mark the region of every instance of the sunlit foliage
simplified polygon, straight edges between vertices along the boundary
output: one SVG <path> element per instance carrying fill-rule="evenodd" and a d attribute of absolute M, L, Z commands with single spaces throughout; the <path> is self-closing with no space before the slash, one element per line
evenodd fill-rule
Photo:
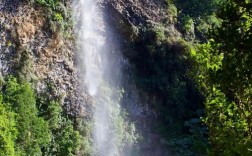
<path fill-rule="evenodd" d="M 206 97 L 205 105 L 206 111 L 206 116 L 204 120 L 209 129 L 209 138 L 212 148 L 210 153 L 214 155 L 218 154 L 231 155 L 251 155 L 252 139 L 251 141 L 252 134 L 251 115 L 252 117 L 251 102 L 252 73 L 251 71 L 252 65 L 251 61 L 252 55 L 251 51 L 252 47 L 252 29 L 251 4 L 246 1 L 240 1 L 230 0 L 229 3 L 225 4 L 219 12 L 218 17 L 223 21 L 220 27 L 212 30 L 210 36 L 212 39 L 206 44 L 199 46 L 196 51 L 192 50 L 191 54 L 196 62 L 193 78 L 198 82 L 198 86 Z"/>

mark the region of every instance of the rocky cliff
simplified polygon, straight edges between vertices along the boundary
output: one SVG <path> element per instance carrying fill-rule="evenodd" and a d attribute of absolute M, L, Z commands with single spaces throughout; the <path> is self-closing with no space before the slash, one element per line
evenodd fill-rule
<path fill-rule="evenodd" d="M 148 1 L 136 0 L 109 0 L 102 3 L 102 4 L 106 13 L 105 17 L 107 21 L 112 27 L 119 39 L 122 51 L 127 61 L 124 67 L 124 72 L 123 81 L 125 92 L 123 100 L 123 107 L 129 112 L 131 119 L 136 125 L 141 138 L 135 149 L 139 155 L 159 156 L 164 155 L 170 155 L 171 153 L 166 146 L 165 140 L 162 135 L 158 132 L 157 120 L 160 119 L 161 112 L 157 106 L 163 99 L 165 102 L 165 98 L 161 97 L 159 93 L 155 93 L 154 88 L 151 92 L 139 86 L 138 74 L 144 70 L 147 71 L 152 69 L 146 66 L 145 67 L 140 63 L 153 57 L 148 55 L 149 51 L 148 46 L 155 46 L 163 43 L 157 43 L 159 37 L 157 33 L 161 30 L 161 35 L 170 38 L 171 42 L 167 42 L 170 50 L 182 36 L 180 32 L 176 29 L 174 16 L 168 14 L 168 5 L 167 1 L 160 1 L 152 0 Z M 158 48 L 162 49 L 162 45 L 161 47 L 156 47 L 159 52 Z M 147 75 L 143 76 L 148 79 Z"/>
<path fill-rule="evenodd" d="M 64 107 L 70 114 L 75 115 L 84 110 L 84 108 L 79 108 L 82 106 L 83 100 L 78 94 L 79 88 L 78 89 L 77 70 L 75 64 L 75 47 L 73 37 L 73 31 L 70 29 L 68 33 L 72 33 L 71 36 L 66 37 L 66 35 L 60 32 L 60 29 L 57 24 L 53 25 L 47 18 L 48 14 L 44 8 L 39 6 L 33 5 L 24 1 L 15 0 L 17 1 L 0 0 L 0 5 L 0 31 L 1 37 L 0 41 L 1 59 L 1 73 L 3 77 L 9 74 L 14 74 L 29 80 L 33 81 L 38 94 L 42 94 L 48 91 L 48 86 L 53 86 L 53 90 L 51 94 L 51 98 L 60 98 Z M 70 1 L 65 9 L 70 9 Z M 56 27 L 54 31 L 52 27 Z"/>
<path fill-rule="evenodd" d="M 158 156 L 171 154 L 167 145 L 167 141 L 158 130 L 160 127 L 158 120 L 164 120 L 171 125 L 175 121 L 171 116 L 179 116 L 178 118 L 184 121 L 183 111 L 177 110 L 187 98 L 192 103 L 198 103 L 198 101 L 190 97 L 191 83 L 185 75 L 186 71 L 189 66 L 188 60 L 185 55 L 188 51 L 188 47 L 182 37 L 182 33 L 177 30 L 176 19 L 176 15 L 172 15 L 168 12 L 169 4 L 167 0 L 101 0 L 99 3 L 101 8 L 104 12 L 104 18 L 106 22 L 112 30 L 111 33 L 116 34 L 118 40 L 118 44 L 125 57 L 124 64 L 123 83 L 125 91 L 123 99 L 123 106 L 129 113 L 130 119 L 136 123 L 139 133 L 141 133 L 142 138 L 136 148 L 137 154 Z M 66 113 L 77 123 L 80 118 L 85 117 L 90 117 L 92 109 L 91 99 L 86 90 L 86 86 L 80 85 L 80 74 L 84 70 L 77 67 L 76 63 L 79 58 L 76 58 L 78 50 L 75 43 L 76 35 L 73 30 L 73 23 L 62 29 L 62 23 L 48 18 L 48 11 L 45 7 L 29 1 L 11 0 L 0 0 L 0 68 L 2 77 L 12 74 L 22 79 L 25 79 L 31 82 L 39 95 L 46 95 L 52 100 L 56 99 L 59 100 Z M 71 23 L 71 1 L 63 1 L 61 4 L 62 15 L 66 23 Z M 182 94 L 183 99 L 177 99 L 176 94 Z M 86 129 L 83 135 L 91 135 Z M 165 116 L 169 113 L 171 113 L 170 117 Z M 184 106 L 189 108 L 195 110 L 190 106 Z"/>

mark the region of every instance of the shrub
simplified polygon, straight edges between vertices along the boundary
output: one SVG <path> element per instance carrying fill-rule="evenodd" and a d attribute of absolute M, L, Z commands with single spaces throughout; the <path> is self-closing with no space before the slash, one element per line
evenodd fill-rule
<path fill-rule="evenodd" d="M 58 102 L 52 101 L 43 97 L 36 98 L 34 91 L 29 83 L 25 81 L 18 82 L 16 78 L 10 76 L 4 85 L 3 90 L 0 94 L 0 155 L 8 155 L 12 156 L 17 155 L 59 155 L 72 156 L 79 149 L 80 141 L 80 137 L 79 132 L 75 130 L 72 121 L 63 114 L 63 110 Z M 38 104 L 39 110 L 37 107 Z"/>
<path fill-rule="evenodd" d="M 10 77 L 6 84 L 6 88 L 3 95 L 5 102 L 10 103 L 11 107 L 17 115 L 15 119 L 17 124 L 18 134 L 16 142 L 16 147 L 19 153 L 27 155 L 41 155 L 41 148 L 46 146 L 50 140 L 50 136 L 48 124 L 43 118 L 37 116 L 38 114 L 38 110 L 36 107 L 36 99 L 33 91 L 31 87 L 27 82 L 23 82 L 19 83 L 17 81 L 14 77 Z"/>
<path fill-rule="evenodd" d="M 3 103 L 3 98 L 1 94 L 0 99 L 0 155 L 16 156 L 15 147 L 15 141 L 17 137 L 18 133 L 18 131 L 16 125 L 17 124 L 15 120 L 16 113 L 14 113 L 11 109 L 9 104 Z"/>
<path fill-rule="evenodd" d="M 59 0 L 35 0 L 36 4 L 38 4 L 42 6 L 46 9 L 47 14 L 45 15 L 47 16 L 50 28 L 54 34 L 55 33 L 57 32 L 64 33 L 68 30 L 68 28 L 72 26 L 71 16 L 68 15 L 70 14 L 69 12 L 64 4 Z"/>
<path fill-rule="evenodd" d="M 177 20 L 178 12 L 177 8 L 173 2 L 168 1 L 168 11 L 167 9 L 168 12 L 169 22 L 174 23 L 175 22 L 176 24 Z"/>
<path fill-rule="evenodd" d="M 195 30 L 192 30 L 193 26 L 193 19 L 188 15 L 183 15 L 181 19 L 181 21 L 182 29 L 187 32 L 191 32 Z"/>

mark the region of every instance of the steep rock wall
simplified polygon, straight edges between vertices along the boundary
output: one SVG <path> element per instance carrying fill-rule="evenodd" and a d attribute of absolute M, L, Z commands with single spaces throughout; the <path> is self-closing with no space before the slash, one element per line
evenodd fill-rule
<path fill-rule="evenodd" d="M 74 40 L 70 38 L 66 38 L 59 30 L 57 27 L 55 33 L 51 30 L 46 11 L 44 8 L 37 6 L 33 6 L 27 2 L 16 0 L 12 1 L 6 0 L 1 0 L 0 3 L 0 49 L 1 53 L 0 58 L 1 72 L 2 76 L 13 74 L 28 80 L 34 82 L 38 94 L 43 94 L 48 92 L 49 85 L 52 87 L 52 91 L 49 96 L 52 99 L 60 99 L 67 113 L 72 116 L 79 114 L 86 115 L 84 104 L 86 103 L 83 97 L 88 95 L 83 94 L 77 95 L 84 90 L 78 87 L 78 79 L 77 70 L 75 66 L 75 49 Z"/>
<path fill-rule="evenodd" d="M 160 114 L 156 106 L 162 99 L 156 93 L 152 94 L 137 86 L 135 79 L 137 67 L 135 66 L 134 62 L 141 52 L 139 50 L 140 46 L 149 46 L 147 45 L 141 45 L 146 39 L 156 41 L 156 29 L 161 26 L 165 34 L 165 35 L 176 40 L 180 38 L 181 34 L 176 29 L 174 23 L 170 21 L 167 11 L 167 5 L 166 1 L 158 1 L 152 0 L 148 1 L 138 0 L 109 0 L 102 3 L 103 6 L 107 15 L 105 18 L 116 32 L 120 40 L 121 50 L 128 60 L 124 65 L 124 72 L 123 81 L 125 92 L 123 100 L 123 107 L 129 112 L 131 120 L 135 122 L 138 130 L 142 138 L 136 148 L 140 155 L 154 155 L 158 156 L 165 155 L 169 155 L 169 151 L 163 146 L 164 140 L 160 134 L 156 130 L 156 121 Z"/>

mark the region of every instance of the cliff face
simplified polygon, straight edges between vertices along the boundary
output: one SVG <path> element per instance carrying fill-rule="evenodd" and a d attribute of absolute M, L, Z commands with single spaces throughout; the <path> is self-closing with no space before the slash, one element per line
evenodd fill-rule
<path fill-rule="evenodd" d="M 161 112 L 157 106 L 161 101 L 165 101 L 165 98 L 161 97 L 163 93 L 158 93 L 154 91 L 148 91 L 143 88 L 139 87 L 138 78 L 137 79 L 140 70 L 147 71 L 153 69 L 139 65 L 154 56 L 148 56 L 149 51 L 148 46 L 157 46 L 157 36 L 156 32 L 160 28 L 166 37 L 178 40 L 181 36 L 180 32 L 176 29 L 173 17 L 169 16 L 167 11 L 168 5 L 166 1 L 160 1 L 152 0 L 148 1 L 138 0 L 109 0 L 102 3 L 103 6 L 106 13 L 106 20 L 116 33 L 118 38 L 119 38 L 121 50 L 128 62 L 124 67 L 124 72 L 123 81 L 125 92 L 123 99 L 123 106 L 128 112 L 132 121 L 136 124 L 137 130 L 142 138 L 137 146 L 136 152 L 137 150 L 140 155 L 154 155 L 158 156 L 171 154 L 169 150 L 165 146 L 166 142 L 162 135 L 158 131 L 157 121 L 160 117 Z M 156 47 L 159 52 L 158 48 L 162 49 L 161 45 L 160 47 Z M 168 44 L 172 47 L 173 43 Z M 147 79 L 151 77 L 145 76 Z M 154 61 L 152 66 L 155 66 Z"/>
<path fill-rule="evenodd" d="M 65 106 L 70 107 L 70 103 L 74 103 L 74 105 L 78 105 L 77 91 L 79 90 L 77 87 L 77 70 L 75 66 L 75 47 L 73 37 L 68 38 L 62 35 L 56 23 L 56 31 L 52 31 L 51 25 L 46 18 L 47 13 L 42 7 L 36 6 L 32 6 L 25 1 L 13 0 L 0 0 L 0 20 L 1 26 L 0 32 L 1 36 L 0 40 L 1 58 L 1 71 L 3 76 L 10 74 L 16 74 L 29 80 L 34 79 L 36 80 L 36 87 L 39 92 L 45 91 L 47 83 L 51 83 L 56 87 L 55 96 L 62 96 Z M 122 39 L 122 43 L 132 44 L 135 41 L 140 40 L 145 35 L 140 31 L 148 27 L 154 27 L 159 25 L 163 25 L 166 31 L 172 32 L 171 36 L 181 36 L 175 28 L 173 23 L 165 23 L 168 20 L 166 0 L 162 1 L 151 0 L 147 2 L 140 0 L 108 0 L 102 2 L 102 5 L 108 14 L 106 15 L 106 19 L 119 34 L 118 36 Z M 70 9 L 70 2 L 68 2 L 68 9 Z M 73 30 L 69 33 L 73 34 Z"/>
<path fill-rule="evenodd" d="M 156 1 L 158 0 L 150 0 L 146 1 L 142 0 L 105 0 L 105 7 L 108 13 L 108 19 L 115 28 L 119 30 L 119 32 L 127 37 L 129 37 L 132 39 L 136 39 L 136 36 L 140 34 L 139 33 L 140 29 L 154 28 L 155 27 L 162 26 L 165 28 L 165 32 L 169 35 L 175 37 L 179 37 L 180 35 L 178 31 L 176 30 L 174 21 L 174 17 L 168 14 L 168 4 L 166 0 Z"/>
<path fill-rule="evenodd" d="M 181 41 L 182 37 L 181 33 L 176 29 L 176 18 L 167 12 L 169 5 L 166 0 L 101 0 L 99 3 L 104 12 L 104 18 L 106 22 L 111 30 L 111 34 L 116 36 L 117 41 L 116 45 L 123 53 L 125 57 L 123 71 L 123 85 L 125 92 L 123 99 L 123 106 L 129 113 L 131 120 L 135 122 L 138 130 L 141 134 L 143 138 L 136 149 L 140 153 L 144 155 L 153 155 L 158 156 L 171 154 L 167 147 L 167 142 L 157 129 L 160 128 L 158 120 L 166 120 L 171 126 L 174 121 L 171 116 L 178 116 L 178 118 L 183 118 L 183 111 L 178 110 L 181 103 L 186 104 L 195 102 L 196 100 L 190 97 L 190 84 L 185 75 L 186 71 L 189 67 L 185 53 L 187 46 Z M 60 99 L 61 104 L 64 108 L 65 112 L 75 120 L 79 117 L 87 116 L 91 116 L 91 111 L 90 97 L 86 91 L 86 86 L 80 85 L 80 79 L 80 73 L 85 72 L 84 70 L 77 67 L 76 63 L 81 58 L 76 58 L 78 52 L 75 42 L 76 36 L 73 31 L 73 25 L 63 34 L 59 23 L 48 20 L 47 11 L 41 6 L 32 4 L 26 1 L 14 0 L 0 0 L 0 69 L 3 77 L 12 74 L 32 82 L 36 90 L 39 95 L 47 94 L 50 89 L 49 99 Z M 71 11 L 71 1 L 64 1 L 65 8 L 63 10 Z M 175 96 L 180 93 L 183 98 L 187 98 L 192 101 L 187 103 Z M 89 135 L 84 137 L 90 137 L 89 131 L 85 129 L 84 135 Z"/>
<path fill-rule="evenodd" d="M 186 136 L 180 137 L 185 134 L 186 128 L 184 122 L 189 119 L 194 117 L 191 112 L 195 111 L 201 107 L 201 99 L 200 95 L 193 86 L 193 82 L 188 78 L 186 74 L 190 67 L 191 62 L 188 58 L 188 52 L 190 48 L 190 44 L 184 40 L 194 40 L 194 35 L 181 32 L 178 28 L 177 19 L 177 13 L 171 14 L 171 8 L 174 4 L 164 0 L 151 0 L 147 1 L 141 0 L 109 0 L 102 3 L 107 14 L 106 19 L 116 32 L 120 39 L 121 50 L 128 62 L 124 67 L 124 72 L 123 81 L 125 92 L 123 100 L 123 105 L 130 114 L 131 120 L 135 122 L 138 130 L 142 138 L 138 147 L 141 154 L 146 155 L 175 155 L 177 154 L 171 145 L 183 143 Z M 183 149 L 185 145 L 177 145 Z M 191 31 L 194 32 L 194 27 L 191 27 Z M 184 143 L 189 147 L 190 143 Z"/>
<path fill-rule="evenodd" d="M 77 71 L 75 65 L 75 61 L 74 50 L 75 52 L 74 40 L 70 37 L 66 37 L 60 32 L 58 27 L 53 33 L 51 26 L 47 18 L 47 13 L 44 8 L 37 6 L 33 6 L 27 2 L 16 0 L 17 1 L 0 0 L 0 31 L 1 71 L 2 76 L 5 76 L 9 74 L 13 74 L 28 80 L 32 80 L 39 94 L 44 94 L 48 90 L 48 85 L 53 86 L 53 93 L 50 95 L 52 99 L 57 97 L 61 99 L 66 110 L 73 115 L 77 113 L 77 111 L 83 111 L 79 107 L 83 101 L 77 94 L 78 90 Z"/>
<path fill-rule="evenodd" d="M 144 1 L 142 0 L 118 0 L 120 1 L 111 0 L 109 3 L 119 12 L 124 16 L 124 18 L 128 19 L 132 24 L 141 26 L 142 25 L 143 26 L 149 23 L 162 23 L 167 17 L 167 12 L 164 10 L 167 9 L 167 2 L 164 0 L 159 1 L 153 0 Z"/>

